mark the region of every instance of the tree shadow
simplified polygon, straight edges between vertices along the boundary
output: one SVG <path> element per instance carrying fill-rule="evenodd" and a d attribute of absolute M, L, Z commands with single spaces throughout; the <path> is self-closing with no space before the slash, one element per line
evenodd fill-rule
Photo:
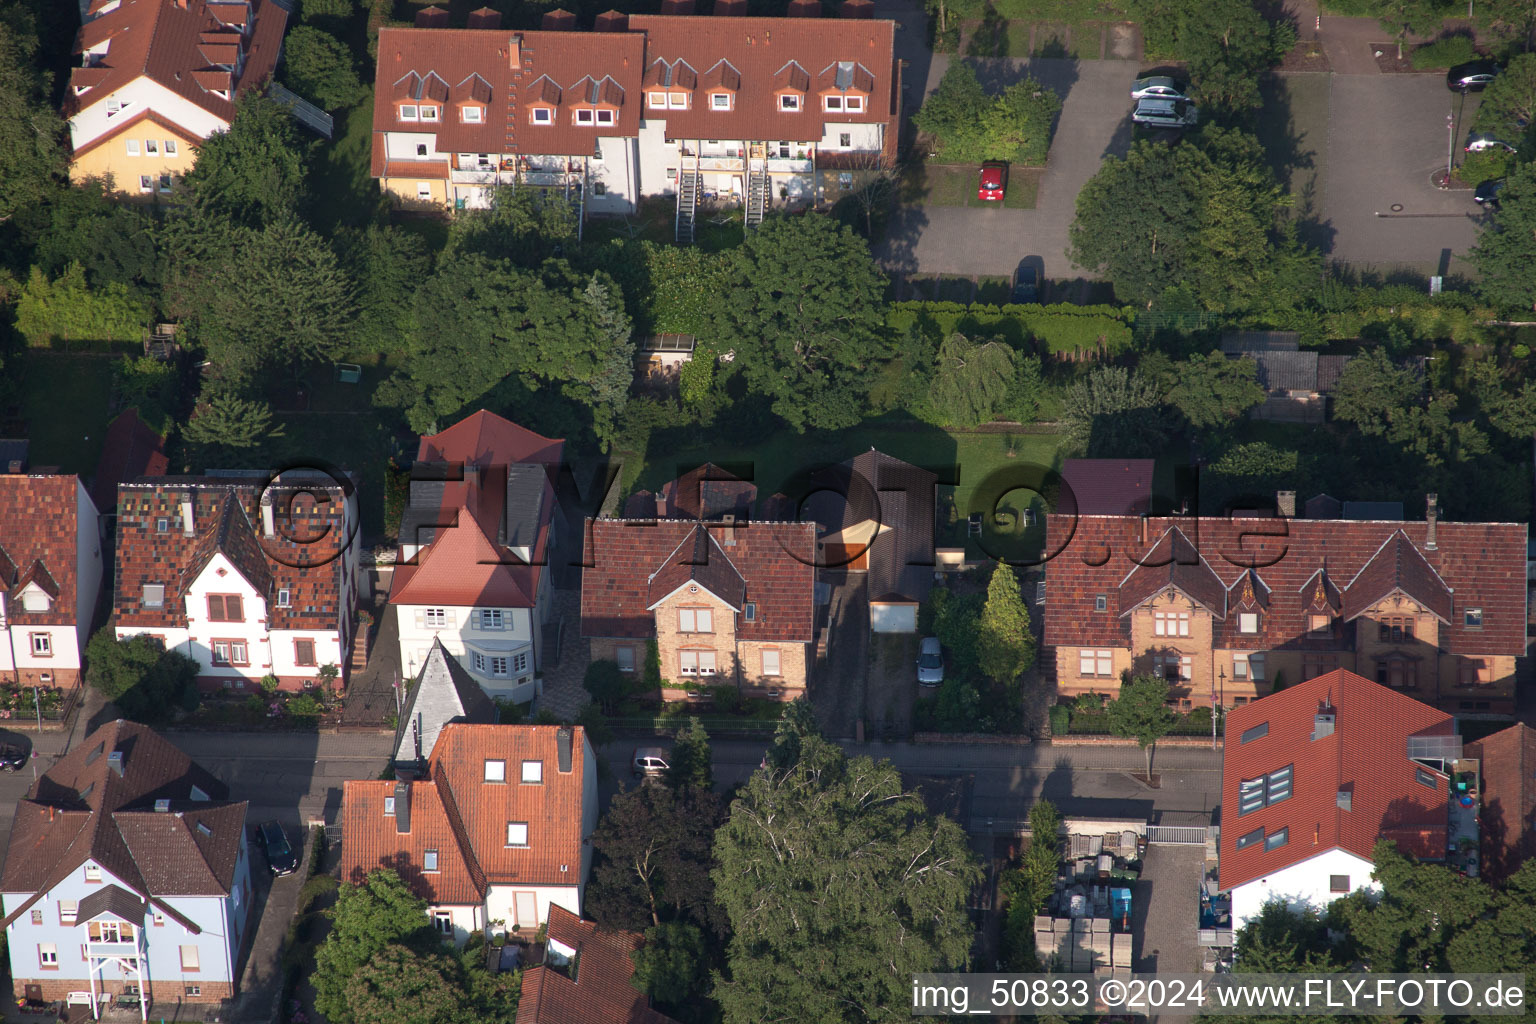
<path fill-rule="evenodd" d="M 1295 198 L 1290 217 L 1302 242 L 1325 254 L 1333 250 L 1337 231 L 1322 214 L 1317 175 L 1317 151 L 1306 131 L 1298 131 L 1292 97 L 1284 78 L 1268 74 L 1259 82 L 1263 105 L 1256 132 L 1271 170 L 1279 182 Z"/>

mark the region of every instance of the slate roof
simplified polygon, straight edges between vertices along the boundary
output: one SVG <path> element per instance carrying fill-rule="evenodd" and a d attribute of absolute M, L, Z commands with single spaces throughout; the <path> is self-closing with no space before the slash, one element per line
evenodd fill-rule
<path fill-rule="evenodd" d="M 498 721 L 498 709 L 481 687 L 446 650 L 439 639 L 435 637 L 421 670 L 412 686 L 397 728 L 394 758 L 398 766 L 416 763 L 418 734 L 423 761 L 431 754 L 440 731 L 449 722 L 492 724 Z"/>
<path fill-rule="evenodd" d="M 1230 519 L 1187 516 L 1147 520 L 1147 542 L 1142 542 L 1140 517 L 1068 516 L 1047 516 L 1047 550 L 1062 549 L 1045 567 L 1050 599 L 1044 626 L 1044 642 L 1050 646 L 1130 646 L 1129 619 L 1121 614 L 1171 581 L 1196 599 L 1215 605 L 1249 567 L 1271 594 L 1259 635 L 1239 636 L 1233 618 L 1217 623 L 1213 643 L 1222 648 L 1340 650 L 1338 638 L 1308 639 L 1309 584 L 1321 568 L 1354 616 L 1370 598 L 1398 586 L 1449 620 L 1440 629 L 1440 645 L 1446 654 L 1476 656 L 1524 654 L 1526 613 L 1525 550 L 1527 528 L 1522 524 L 1438 522 L 1436 549 L 1425 549 L 1427 524 L 1303 519 Z M 1173 543 L 1188 564 L 1159 565 Z M 1464 612 L 1471 608 L 1482 608 L 1482 627 L 1466 626 Z M 1095 611 L 1097 594 L 1111 595 L 1106 612 Z M 1177 530 L 1182 540 L 1169 541 L 1169 531 Z"/>
<path fill-rule="evenodd" d="M 1482 852 L 1481 875 L 1495 885 L 1502 882 L 1536 851 L 1536 730 L 1523 723 L 1516 724 L 1465 746 L 1464 757 L 1479 759 L 1482 788 L 1478 821 Z"/>
<path fill-rule="evenodd" d="M 662 485 L 659 495 L 666 503 L 665 517 L 716 520 L 729 513 L 739 520 L 750 518 L 758 490 L 755 485 L 714 464 L 707 462 Z M 657 508 L 652 497 L 652 509 Z"/>
<path fill-rule="evenodd" d="M 635 968 L 630 954 L 643 945 L 643 937 L 637 933 L 601 930 L 595 923 L 584 921 L 559 904 L 550 904 L 547 937 L 577 951 L 574 981 L 568 974 L 546 965 L 529 968 L 522 974 L 522 987 L 515 1024 L 675 1024 L 674 1020 L 648 1007 L 648 999 L 630 983 Z"/>
<path fill-rule="evenodd" d="M 850 460 L 811 474 L 811 486 L 824 489 L 807 502 L 805 515 L 834 532 L 865 523 L 878 523 L 881 531 L 868 546 L 868 589 L 870 601 L 921 602 L 931 589 L 934 566 L 934 536 L 937 475 L 872 448 Z"/>
<path fill-rule="evenodd" d="M 120 485 L 118 492 L 116 575 L 113 606 L 116 624 L 131 627 L 187 627 L 185 593 L 214 554 L 221 551 L 266 599 L 269 629 L 337 629 L 341 620 L 341 579 L 347 565 L 341 554 L 356 539 L 348 528 L 343 487 L 327 477 L 322 480 L 298 474 L 286 474 L 271 487 L 276 519 L 275 537 L 261 537 L 260 496 L 268 476 L 259 473 L 251 477 L 163 477 Z M 181 518 L 181 496 L 187 490 L 193 494 L 194 539 L 184 536 Z M 165 587 L 162 607 L 147 607 L 142 600 L 145 584 Z M 290 591 L 290 608 L 278 608 L 274 591 L 285 588 Z M 331 501 L 317 502 L 313 494 L 330 494 Z"/>
<path fill-rule="evenodd" d="M 1222 786 L 1223 821 L 1220 838 L 1220 886 L 1231 889 L 1338 847 L 1368 860 L 1378 838 L 1392 839 L 1408 855 L 1435 859 L 1444 857 L 1447 825 L 1447 781 L 1444 775 L 1407 758 L 1408 737 L 1454 735 L 1452 716 L 1346 670 L 1336 670 L 1227 711 Z M 1293 766 L 1292 796 L 1246 814 L 1238 814 L 1240 784 L 1288 766 Z M 1269 851 L 1261 841 L 1237 851 L 1237 839 L 1262 827 L 1266 836 L 1288 827 L 1288 843 Z M 1336 714 L 1332 734 L 1312 740 L 1315 716 L 1325 704 Z M 1241 743 L 1243 732 L 1267 722 L 1267 734 Z M 1429 770 L 1437 782 L 1433 789 L 1416 781 L 1418 770 Z M 1348 811 L 1339 806 L 1341 790 L 1350 794 Z"/>
<path fill-rule="evenodd" d="M 815 524 L 754 521 L 734 528 L 730 538 L 719 528 L 704 527 L 686 520 L 624 519 L 589 519 L 588 565 L 582 572 L 581 616 L 583 636 L 647 638 L 654 635 L 653 582 L 659 575 L 680 581 L 697 572 L 708 587 L 720 587 L 722 600 L 755 603 L 755 621 L 749 623 L 738 613 L 735 629 L 738 640 L 810 643 L 814 631 Z M 694 561 L 704 555 L 705 565 L 690 565 L 678 560 L 680 546 L 692 540 Z M 700 547 L 699 532 L 714 533 L 706 547 Z"/>
<path fill-rule="evenodd" d="M 482 901 L 489 885 L 577 885 L 581 883 L 584 775 L 597 769 L 586 758 L 583 727 L 449 723 L 442 728 L 428 760 L 428 777 L 401 783 L 409 797 L 409 833 L 398 833 L 398 802 L 395 817 L 385 815 L 385 800 L 396 796 L 396 781 L 348 780 L 344 786 L 341 878 L 357 883 L 379 866 L 397 869 L 417 893 L 435 904 L 465 905 Z M 505 841 L 508 822 L 527 822 L 530 842 L 528 848 L 509 848 Z M 542 784 L 521 784 L 521 761 L 542 760 Z M 489 783 L 484 780 L 485 760 L 505 760 L 505 782 Z M 560 772 L 560 731 L 570 729 L 570 772 Z M 424 852 L 438 851 L 439 871 L 422 870 Z"/>
<path fill-rule="evenodd" d="M 85 51 L 107 41 L 109 50 L 90 67 L 74 68 L 63 104 L 63 115 L 69 119 L 143 76 L 181 99 L 193 104 L 227 124 L 234 116 L 234 99 L 265 83 L 276 64 L 287 20 L 287 11 L 275 0 L 252 0 L 250 18 L 219 14 L 245 5 L 188 0 L 183 8 L 174 0 L 122 0 L 119 8 L 86 20 L 77 36 L 74 53 L 83 57 Z M 231 98 L 220 97 L 204 85 L 210 72 L 219 71 L 225 85 L 233 84 Z M 214 64 L 231 63 L 240 68 L 238 79 Z M 87 149 L 101 143 L 99 138 L 86 141 Z M 89 86 L 85 92 L 76 96 L 74 86 Z"/>
<path fill-rule="evenodd" d="M 78 501 L 84 500 L 76 475 L 0 474 L 0 593 L 5 595 L 6 615 L 17 625 L 66 625 L 75 623 L 77 611 L 76 578 Z M 22 607 L 19 593 L 32 580 L 53 598 L 49 611 L 29 612 Z M 89 629 L 90 622 L 80 624 L 81 629 Z M 94 538 L 86 537 L 86 543 L 94 543 Z"/>
<path fill-rule="evenodd" d="M 1069 459 L 1064 461 L 1061 475 L 1063 480 L 1059 508 L 1063 514 L 1108 515 L 1138 515 L 1150 512 L 1155 459 L 1120 460 L 1106 459 Z"/>
<path fill-rule="evenodd" d="M 0 891 L 29 897 L 11 904 L 11 913 L 0 926 L 7 926 L 87 861 L 94 861 L 134 892 L 197 933 L 200 928 L 163 901 L 172 896 L 224 896 L 229 894 L 244 838 L 246 802 L 228 802 L 228 788 L 151 729 L 119 719 L 98 728 L 45 772 L 18 804 L 0 885 Z M 159 800 L 168 800 L 168 810 L 155 810 Z M 194 799 L 194 787 L 209 799 Z"/>
<path fill-rule="evenodd" d="M 169 465 L 164 449 L 164 439 L 140 419 L 135 408 L 129 408 L 114 418 L 107 428 L 102 450 L 90 488 L 91 499 L 99 510 L 105 512 L 116 508 L 119 485 L 135 479 L 165 475 Z"/>

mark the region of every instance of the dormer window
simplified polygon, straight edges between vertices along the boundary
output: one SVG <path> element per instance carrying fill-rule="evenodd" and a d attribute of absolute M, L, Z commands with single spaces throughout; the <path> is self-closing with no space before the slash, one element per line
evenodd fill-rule
<path fill-rule="evenodd" d="M 552 108 L 546 107 L 535 107 L 531 109 L 531 120 L 533 124 L 546 125 L 552 124 L 554 120 L 554 112 Z"/>
<path fill-rule="evenodd" d="M 684 92 L 673 92 L 668 94 L 668 106 L 672 109 L 680 109 L 684 110 L 688 109 L 688 94 Z"/>
<path fill-rule="evenodd" d="M 484 110 L 481 106 L 475 105 L 468 105 L 461 108 L 461 118 L 466 123 L 482 123 Z"/>
<path fill-rule="evenodd" d="M 801 96 L 794 94 L 781 94 L 779 98 L 779 110 L 786 112 L 797 112 L 801 110 Z"/>
<path fill-rule="evenodd" d="M 824 98 L 824 110 L 828 111 L 841 112 L 843 109 L 843 97 L 839 95 L 829 95 Z"/>
<path fill-rule="evenodd" d="M 719 92 L 711 94 L 710 99 L 710 106 L 712 110 L 730 111 L 733 108 L 732 97 L 730 93 Z"/>
<path fill-rule="evenodd" d="M 844 106 L 843 108 L 845 112 L 862 112 L 864 108 L 864 98 L 861 96 L 846 96 L 844 99 Z"/>
<path fill-rule="evenodd" d="M 653 92 L 648 95 L 648 107 L 651 109 L 666 109 L 668 106 L 668 99 L 667 94 L 660 92 Z"/>
<path fill-rule="evenodd" d="M 1238 619 L 1239 621 L 1239 632 L 1243 634 L 1255 634 L 1259 632 L 1259 615 L 1256 613 L 1245 613 L 1239 613 Z"/>
<path fill-rule="evenodd" d="M 607 125 L 612 125 L 615 121 L 615 112 L 609 109 L 598 109 L 596 112 L 596 120 L 598 124 Z"/>
<path fill-rule="evenodd" d="M 435 122 L 439 120 L 439 108 L 434 105 L 424 105 L 420 107 L 420 115 L 422 121 Z"/>
<path fill-rule="evenodd" d="M 573 123 L 580 125 L 590 125 L 594 123 L 595 119 L 595 111 L 588 108 L 584 108 L 573 111 Z"/>
<path fill-rule="evenodd" d="M 417 121 L 419 117 L 418 107 L 413 104 L 404 104 L 399 107 L 399 120 L 404 121 Z"/>

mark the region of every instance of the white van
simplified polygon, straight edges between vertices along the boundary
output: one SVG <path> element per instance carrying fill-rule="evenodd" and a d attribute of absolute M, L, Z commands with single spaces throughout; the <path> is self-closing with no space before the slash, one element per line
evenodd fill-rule
<path fill-rule="evenodd" d="M 1195 125 L 1198 119 L 1198 111 L 1195 105 L 1185 99 L 1149 98 L 1139 99 L 1132 115 L 1133 122 L 1150 126 L 1180 128 Z"/>

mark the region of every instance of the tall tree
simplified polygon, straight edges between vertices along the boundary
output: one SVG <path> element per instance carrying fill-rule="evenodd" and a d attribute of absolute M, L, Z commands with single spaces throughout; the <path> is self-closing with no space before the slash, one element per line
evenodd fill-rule
<path fill-rule="evenodd" d="M 886 281 L 870 257 L 866 242 L 850 229 L 819 217 L 773 217 L 766 221 L 729 255 L 717 303 L 714 333 L 721 346 L 733 348 L 749 388 L 772 399 L 774 411 L 797 430 L 845 428 L 861 419 L 870 371 L 890 351 L 885 336 L 883 296 Z"/>
<path fill-rule="evenodd" d="M 288 108 L 263 94 L 251 93 L 237 101 L 235 115 L 228 130 L 211 134 L 199 148 L 196 163 L 184 180 L 195 201 L 236 222 L 258 227 L 293 215 L 304 186 L 305 165 L 314 144 L 300 136 Z"/>
<path fill-rule="evenodd" d="M 1257 381 L 1257 366 L 1251 358 L 1230 359 L 1221 352 L 1211 352 L 1178 364 L 1175 381 L 1166 394 L 1168 401 L 1194 429 L 1205 430 L 1229 424 L 1264 400 L 1264 391 Z"/>
<path fill-rule="evenodd" d="M 122 283 L 107 282 L 95 288 L 88 286 L 84 269 L 79 263 L 71 263 L 57 279 L 50 280 L 35 266 L 16 303 L 16 329 L 31 345 L 45 347 L 53 343 L 116 341 L 139 341 L 149 318 L 149 307 Z"/>
<path fill-rule="evenodd" d="M 367 93 L 356 72 L 350 50 L 338 38 L 323 30 L 307 24 L 290 28 L 284 41 L 285 79 L 296 92 L 328 110 L 350 106 Z"/>
<path fill-rule="evenodd" d="M 932 381 L 931 400 L 934 410 L 944 422 L 955 426 L 970 427 L 990 420 L 1004 405 L 1015 382 L 1016 372 L 1016 355 L 1004 340 L 996 338 L 976 342 L 958 333 L 949 336 L 940 347 Z"/>
<path fill-rule="evenodd" d="M 964 969 L 973 932 L 964 907 L 981 875 L 959 826 L 948 818 L 930 816 L 918 795 L 902 791 L 899 774 L 889 763 L 848 757 L 836 746 L 813 736 L 804 738 L 799 761 L 786 771 L 753 774 L 716 837 L 716 893 L 730 920 L 729 972 L 715 978 L 715 991 L 727 1024 L 752 1024 L 786 1017 L 827 1022 L 896 1022 L 910 1019 L 912 973 Z"/>
<path fill-rule="evenodd" d="M 49 77 L 39 72 L 33 56 L 37 46 L 35 37 L 18 32 L 13 25 L 0 21 L 0 222 L 21 208 L 44 201 L 61 187 L 68 166 L 65 125 L 49 100 Z"/>
<path fill-rule="evenodd" d="M 1177 25 L 1179 53 L 1189 64 L 1193 95 L 1205 108 L 1205 114 L 1245 114 L 1261 106 L 1258 84 L 1260 74 L 1275 65 L 1295 41 L 1295 32 L 1286 21 L 1270 23 L 1249 0 L 1201 0 L 1180 4 Z"/>
<path fill-rule="evenodd" d="M 719 923 L 713 908 L 713 886 L 709 876 L 711 843 L 720 815 L 720 800 L 707 790 L 692 789 L 677 793 L 665 786 L 643 786 L 615 796 L 591 839 L 600 857 L 593 870 L 590 894 L 590 912 L 605 927 L 637 930 L 669 920 L 687 919 L 717 932 Z"/>
<path fill-rule="evenodd" d="M 396 354 L 402 352 L 415 327 L 414 293 L 419 283 L 430 275 L 432 268 L 431 256 L 419 234 L 393 225 L 370 224 L 363 228 L 342 228 L 333 240 L 342 268 L 357 285 L 357 315 L 351 330 L 351 344 L 377 353 Z"/>
<path fill-rule="evenodd" d="M 341 1024 L 470 1024 L 479 1019 L 467 1004 L 460 965 L 442 950 L 428 950 L 392 943 L 379 950 L 346 979 L 343 1018 L 327 1017 Z"/>
<path fill-rule="evenodd" d="M 1156 385 L 1135 371 L 1122 367 L 1098 367 L 1084 379 L 1070 386 L 1063 395 L 1061 418 L 1070 444 L 1092 456 L 1123 456 L 1143 452 L 1150 455 L 1158 452 L 1167 433 L 1167 423 L 1162 411 L 1161 396 Z"/>
<path fill-rule="evenodd" d="M 450 224 L 448 240 L 443 253 L 444 258 L 473 253 L 527 268 L 539 267 L 546 259 L 562 256 L 578 242 L 577 210 L 569 201 L 543 189 L 503 187 L 496 188 L 489 209 L 461 211 Z"/>
<path fill-rule="evenodd" d="M 163 264 L 155 215 L 141 205 L 113 201 L 104 181 L 90 179 L 74 187 L 57 191 L 40 215 L 47 219 L 32 255 L 32 263 L 50 276 L 58 276 L 74 263 L 84 267 L 86 283 L 93 288 L 110 283 L 126 285 L 139 299 L 150 299 L 163 280 Z"/>
<path fill-rule="evenodd" d="M 1345 366 L 1336 385 L 1334 399 L 1334 415 L 1338 419 L 1353 423 L 1363 434 L 1377 436 L 1387 433 L 1395 421 L 1400 420 L 1408 409 L 1422 406 L 1424 383 L 1411 369 L 1396 365 L 1382 349 L 1376 348 L 1360 353 Z"/>
<path fill-rule="evenodd" d="M 988 589 L 988 595 L 980 618 L 977 641 L 981 671 L 999 685 L 1011 683 L 1034 663 L 1036 649 L 1028 610 L 1022 598 L 1014 569 L 1003 561 L 995 565 Z"/>
<path fill-rule="evenodd" d="M 709 984 L 708 966 L 710 959 L 710 950 L 703 932 L 696 926 L 683 922 L 668 922 L 645 929 L 645 943 L 632 954 L 635 970 L 632 984 L 655 1002 L 669 1009 L 696 1005 L 702 992 Z"/>
<path fill-rule="evenodd" d="M 774 738 L 765 756 L 766 767 L 773 772 L 779 773 L 789 771 L 800 758 L 803 745 L 807 737 L 821 737 L 821 731 L 812 704 L 802 696 L 789 703 L 785 708 L 776 728 Z"/>
<path fill-rule="evenodd" d="M 1474 120 L 1475 130 L 1491 132 L 1502 139 L 1518 146 L 1536 120 L 1536 53 L 1522 53 L 1514 56 L 1483 93 Z"/>
<path fill-rule="evenodd" d="M 675 790 L 694 790 L 706 793 L 713 788 L 712 749 L 707 731 L 697 717 L 690 717 L 688 723 L 678 734 L 672 747 L 670 769 L 667 776 L 667 783 Z"/>
<path fill-rule="evenodd" d="M 183 439 L 195 449 L 197 461 L 206 466 L 220 465 L 231 459 L 253 461 L 269 442 L 284 435 L 282 424 L 274 425 L 272 408 L 266 402 L 242 396 L 236 389 L 224 387 L 215 389 L 205 402 L 199 404 L 183 430 Z"/>
<path fill-rule="evenodd" d="M 1499 205 L 1481 231 L 1478 243 L 1469 253 L 1469 258 L 1480 274 L 1476 288 L 1485 301 L 1507 309 L 1536 310 L 1536 276 L 1529 271 L 1536 263 L 1536 164 L 1521 162 L 1513 167 L 1499 196 Z"/>
<path fill-rule="evenodd" d="M 1117 735 L 1135 739 L 1144 752 L 1148 778 L 1151 774 L 1152 754 L 1157 741 L 1167 734 L 1174 721 L 1174 715 L 1168 704 L 1169 683 L 1157 676 L 1137 676 L 1121 684 L 1119 694 L 1106 706 L 1106 719 L 1112 731 Z"/>
<path fill-rule="evenodd" d="M 311 981 L 316 991 L 315 1006 L 329 1020 L 344 1024 L 352 1021 L 350 1005 L 352 980 L 375 956 L 391 946 L 401 946 L 421 952 L 437 950 L 441 944 L 427 917 L 427 901 L 414 894 L 395 871 L 380 869 L 369 873 L 358 885 L 343 884 L 338 891 L 338 901 L 330 913 L 333 927 L 316 951 Z"/>
<path fill-rule="evenodd" d="M 582 299 L 590 309 L 601 350 L 596 357 L 594 374 L 587 380 L 567 386 L 567 392 L 590 407 L 593 415 L 594 432 L 605 447 L 610 444 L 614 435 L 617 416 L 627 397 L 634 380 L 635 347 L 632 325 L 615 286 L 605 275 L 593 275 L 582 295 Z"/>
<path fill-rule="evenodd" d="M 913 125 L 937 139 L 939 156 L 951 162 L 978 162 L 984 160 L 1007 160 L 1033 164 L 1043 162 L 1049 146 L 1053 121 L 1061 106 L 1060 96 L 1030 76 L 1006 88 L 1000 96 L 989 96 L 979 82 L 975 71 L 968 62 L 952 61 L 939 85 L 913 117 Z"/>

